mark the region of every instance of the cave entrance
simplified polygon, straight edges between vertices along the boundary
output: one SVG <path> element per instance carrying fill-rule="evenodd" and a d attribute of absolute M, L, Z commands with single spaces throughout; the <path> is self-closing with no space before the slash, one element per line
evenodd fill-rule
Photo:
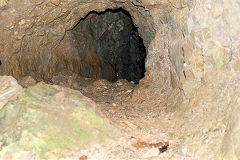
<path fill-rule="evenodd" d="M 92 78 L 102 78 L 114 82 L 119 79 L 126 79 L 133 82 L 138 83 L 140 79 L 144 77 L 145 70 L 145 66 L 146 50 L 141 37 L 139 36 L 137 27 L 133 23 L 131 16 L 128 12 L 121 8 L 114 10 L 107 10 L 103 12 L 99 13 L 94 11 L 89 13 L 85 18 L 81 19 L 75 27 L 70 31 L 71 33 L 74 44 L 78 51 L 81 61 L 81 66 L 79 72 L 81 76 Z"/>

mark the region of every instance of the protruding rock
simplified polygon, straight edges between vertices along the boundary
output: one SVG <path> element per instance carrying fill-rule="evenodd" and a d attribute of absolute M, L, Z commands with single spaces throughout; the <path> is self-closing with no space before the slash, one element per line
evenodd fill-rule
<path fill-rule="evenodd" d="M 0 108 L 1 110 L 2 106 L 10 100 L 12 100 L 16 99 L 18 94 L 21 93 L 22 89 L 22 88 L 13 77 L 9 76 L 0 76 L 0 85 L 1 83 L 0 88 Z"/>
<path fill-rule="evenodd" d="M 156 148 L 152 148 L 149 150 L 144 154 L 143 153 L 143 158 L 154 158 L 155 157 L 156 158 L 159 154 L 159 150 Z"/>
<path fill-rule="evenodd" d="M 26 76 L 22 78 L 19 83 L 21 86 L 25 88 L 35 85 L 36 83 L 35 79 L 30 76 Z"/>
<path fill-rule="evenodd" d="M 41 82 L 34 86 L 28 88 L 21 94 L 19 96 L 18 100 L 6 104 L 0 111 L 0 134 L 4 136 L 2 138 L 4 145 L 5 144 L 0 153 L 0 157 L 11 155 L 15 159 L 19 159 L 18 155 L 25 151 L 29 151 L 29 155 L 34 155 L 36 159 L 42 159 L 50 153 L 59 153 L 56 155 L 61 155 L 88 148 L 92 146 L 92 144 L 103 144 L 111 139 L 112 135 L 116 136 L 117 132 L 113 134 L 114 128 L 110 126 L 110 124 L 96 113 L 94 109 L 96 104 L 88 98 L 84 96 L 78 91 L 72 90 L 64 87 L 47 85 Z"/>
<path fill-rule="evenodd" d="M 51 0 L 51 3 L 57 6 L 61 3 L 61 0 Z"/>
<path fill-rule="evenodd" d="M 0 0 L 0 9 L 1 9 L 7 6 L 7 4 L 6 0 Z"/>

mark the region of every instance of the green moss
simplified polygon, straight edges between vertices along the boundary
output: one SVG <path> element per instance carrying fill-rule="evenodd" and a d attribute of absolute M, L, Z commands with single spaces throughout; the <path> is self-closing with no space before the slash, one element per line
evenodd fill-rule
<path fill-rule="evenodd" d="M 220 56 L 220 52 L 221 48 L 217 46 L 208 52 L 210 53 L 208 54 L 212 55 L 215 65 L 217 69 L 220 69 L 224 63 L 221 54 Z"/>
<path fill-rule="evenodd" d="M 65 151 L 71 151 L 83 149 L 90 147 L 92 143 L 100 143 L 105 142 L 109 138 L 110 132 L 106 127 L 104 121 L 93 109 L 88 106 L 82 104 L 88 104 L 93 105 L 89 101 L 85 102 L 87 100 L 80 92 L 71 90 L 70 89 L 58 90 L 52 86 L 40 83 L 35 86 L 26 89 L 24 93 L 21 94 L 16 102 L 9 104 L 4 107 L 5 111 L 0 112 L 0 123 L 10 116 L 9 111 L 15 111 L 20 108 L 21 114 L 14 114 L 19 116 L 14 119 L 20 129 L 19 134 L 19 139 L 14 138 L 16 133 L 16 128 L 12 127 L 12 132 L 6 132 L 5 140 L 10 144 L 17 143 L 20 150 L 25 150 L 29 151 L 38 159 L 42 159 L 47 151 L 58 151 L 59 153 Z M 62 91 L 64 97 L 60 97 L 61 103 L 58 102 L 58 98 L 53 96 Z M 64 109 L 58 106 L 62 105 Z"/>
<path fill-rule="evenodd" d="M 104 124 L 102 119 L 92 110 L 88 108 L 85 109 L 77 112 L 74 112 L 72 115 L 72 117 L 73 117 L 79 120 L 79 121 L 83 121 L 85 123 L 89 125 L 96 126 L 100 126 Z"/>

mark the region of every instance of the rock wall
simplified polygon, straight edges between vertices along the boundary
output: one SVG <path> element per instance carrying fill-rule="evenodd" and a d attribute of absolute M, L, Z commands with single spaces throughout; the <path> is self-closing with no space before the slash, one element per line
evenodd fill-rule
<path fill-rule="evenodd" d="M 239 0 L 208 0 L 204 1 L 196 0 L 181 0 L 177 1 L 171 0 L 109 0 L 87 1 L 83 0 L 79 1 L 75 0 L 63 1 L 59 0 L 15 1 L 0 0 L 0 7 L 1 11 L 0 18 L 0 59 L 2 63 L 0 67 L 0 74 L 12 75 L 18 79 L 25 75 L 31 75 L 39 80 L 44 79 L 46 80 L 51 78 L 59 67 L 57 53 L 56 49 L 62 41 L 66 31 L 72 29 L 80 19 L 86 16 L 92 10 L 99 12 L 108 9 L 115 9 L 121 7 L 130 13 L 147 49 L 146 69 L 145 78 L 140 81 L 139 87 L 135 89 L 133 96 L 133 102 L 137 102 L 141 101 L 154 106 L 158 109 L 165 107 L 171 110 L 178 111 L 176 115 L 176 122 L 180 125 L 182 122 L 182 128 L 192 128 L 190 135 L 203 133 L 199 130 L 205 127 L 209 130 L 216 126 L 220 131 L 219 137 L 214 143 L 221 144 L 227 127 L 232 128 L 239 125 L 232 125 L 235 121 L 229 116 L 235 108 L 239 108 L 239 94 L 240 63 L 239 59 L 240 53 L 240 38 L 239 24 L 240 4 Z M 216 154 L 221 155 L 222 149 L 220 144 L 217 148 L 211 144 L 208 143 L 199 145 L 204 149 L 196 147 L 190 148 L 192 156 L 200 157 L 204 157 L 209 154 Z M 228 152 L 223 154 L 223 156 L 234 157 L 239 157 L 239 155 L 232 155 L 238 151 L 236 147 L 231 150 L 237 150 L 233 154 Z M 195 136 L 187 138 L 185 143 L 198 142 Z M 68 66 L 74 68 L 74 62 L 70 55 Z M 231 138 L 226 135 L 225 140 Z M 165 102 L 160 100 L 165 98 Z M 233 145 L 226 145 L 230 147 Z"/>
<path fill-rule="evenodd" d="M 135 97 L 142 97 L 145 101 L 156 100 L 152 99 L 153 94 L 156 98 L 161 95 L 158 90 L 152 91 L 155 86 L 163 86 L 164 90 L 170 90 L 164 95 L 167 97 L 172 95 L 172 84 L 176 90 L 176 95 L 179 94 L 179 79 L 174 72 L 170 72 L 170 64 L 168 52 L 169 38 L 169 28 L 168 17 L 173 8 L 168 1 L 139 1 L 117 0 L 108 1 L 104 0 L 100 1 L 78 1 L 74 0 L 68 1 L 43 1 L 27 2 L 18 4 L 14 1 L 5 2 L 2 8 L 1 26 L 0 31 L 4 32 L 0 36 L 2 49 L 0 56 L 2 63 L 0 70 L 1 75 L 11 75 L 18 79 L 24 76 L 30 75 L 38 81 L 42 80 L 49 81 L 58 71 L 60 67 L 63 71 L 66 67 L 62 64 L 66 64 L 69 69 L 77 71 L 74 67 L 78 60 L 71 55 L 65 57 L 61 55 L 61 44 L 67 31 L 72 29 L 75 25 L 91 11 L 101 12 L 107 9 L 113 9 L 122 8 L 130 13 L 134 24 L 138 27 L 139 34 L 143 39 L 147 52 L 145 80 L 141 81 L 143 88 L 148 85 L 149 90 L 141 89 L 136 89 Z M 167 106 L 173 105 L 176 100 L 172 100 Z M 69 50 L 74 52 L 73 48 L 68 46 Z M 60 63 L 63 58 L 65 63 Z M 160 101 L 155 104 L 158 105 Z M 7 15 L 9 18 L 5 18 Z M 179 97 L 174 95 L 173 97 Z"/>
<path fill-rule="evenodd" d="M 175 10 L 172 15 L 170 24 L 180 38 L 176 41 L 170 40 L 170 50 L 169 54 L 172 62 L 178 68 L 182 68 L 185 75 L 180 76 L 184 93 L 186 98 L 181 106 L 181 110 L 178 114 L 177 121 L 182 120 L 182 129 L 190 131 L 182 146 L 181 154 L 186 155 L 185 150 L 191 151 L 191 156 L 200 157 L 204 159 L 208 159 L 210 155 L 217 155 L 218 158 L 214 157 L 213 159 L 235 159 L 239 159 L 239 137 L 239 127 L 236 116 L 239 115 L 239 91 L 240 86 L 238 82 L 240 77 L 239 70 L 239 48 L 240 42 L 239 33 L 239 25 L 240 5 L 239 1 L 221 0 L 216 1 L 188 1 L 184 4 L 175 6 Z M 173 56 L 174 53 L 182 53 L 182 60 L 176 57 L 181 55 Z M 169 39 L 176 39 L 173 34 Z M 178 75 L 181 71 L 175 70 Z M 185 144 L 191 144 L 187 148 Z M 181 66 L 185 62 L 185 67 Z M 187 9 L 178 9 L 180 8 L 189 8 Z M 221 142 L 224 147 L 221 148 Z M 212 138 L 214 134 L 216 137 Z"/>
<path fill-rule="evenodd" d="M 32 75 L 40 79 L 48 79 L 55 74 L 60 64 L 58 64 L 59 57 L 57 57 L 56 48 L 60 45 L 67 30 L 71 29 L 78 23 L 80 19 L 84 17 L 91 11 L 99 12 L 108 9 L 114 9 L 122 7 L 124 9 L 130 12 L 133 18 L 134 23 L 139 27 L 140 36 L 144 39 L 144 43 L 147 45 L 154 36 L 153 21 L 148 12 L 147 12 L 140 6 L 137 8 L 133 2 L 123 1 L 78 1 L 74 0 L 65 2 L 66 1 L 33 1 L 35 2 L 26 1 L 19 3 L 12 1 L 7 1 L 3 0 L 1 6 L 1 26 L 0 31 L 3 33 L 0 35 L 1 43 L 1 51 L 0 59 L 2 63 L 1 68 L 1 74 L 8 74 L 12 75 L 18 79 L 25 75 Z M 68 58 L 69 66 L 74 66 L 75 61 Z M 145 22 L 141 21 L 142 17 L 147 20 Z"/>

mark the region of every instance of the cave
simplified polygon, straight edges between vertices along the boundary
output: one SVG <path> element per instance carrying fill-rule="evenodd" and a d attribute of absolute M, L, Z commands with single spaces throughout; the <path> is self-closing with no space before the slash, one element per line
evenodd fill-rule
<path fill-rule="evenodd" d="M 85 77 L 94 78 L 103 78 L 108 80 L 112 82 L 116 81 L 120 79 L 126 79 L 133 82 L 138 83 L 140 79 L 144 77 L 145 69 L 145 64 L 146 50 L 141 37 L 139 36 L 137 28 L 133 23 L 130 14 L 126 11 L 120 8 L 115 10 L 107 10 L 103 12 L 91 12 L 84 18 L 80 20 L 74 28 L 70 31 L 72 44 L 80 58 L 82 68 L 79 70 L 79 74 Z"/>
<path fill-rule="evenodd" d="M 239 39 L 240 35 L 239 28 L 240 18 L 239 5 L 238 1 L 222 0 L 216 1 L 184 0 L 94 0 L 90 1 L 80 0 L 44 0 L 32 1 L 24 0 L 20 2 L 14 1 L 0 0 L 0 136 L 0 159 L 142 159 L 240 159 L 240 134 L 239 116 L 240 93 L 239 74 L 240 70 Z"/>

